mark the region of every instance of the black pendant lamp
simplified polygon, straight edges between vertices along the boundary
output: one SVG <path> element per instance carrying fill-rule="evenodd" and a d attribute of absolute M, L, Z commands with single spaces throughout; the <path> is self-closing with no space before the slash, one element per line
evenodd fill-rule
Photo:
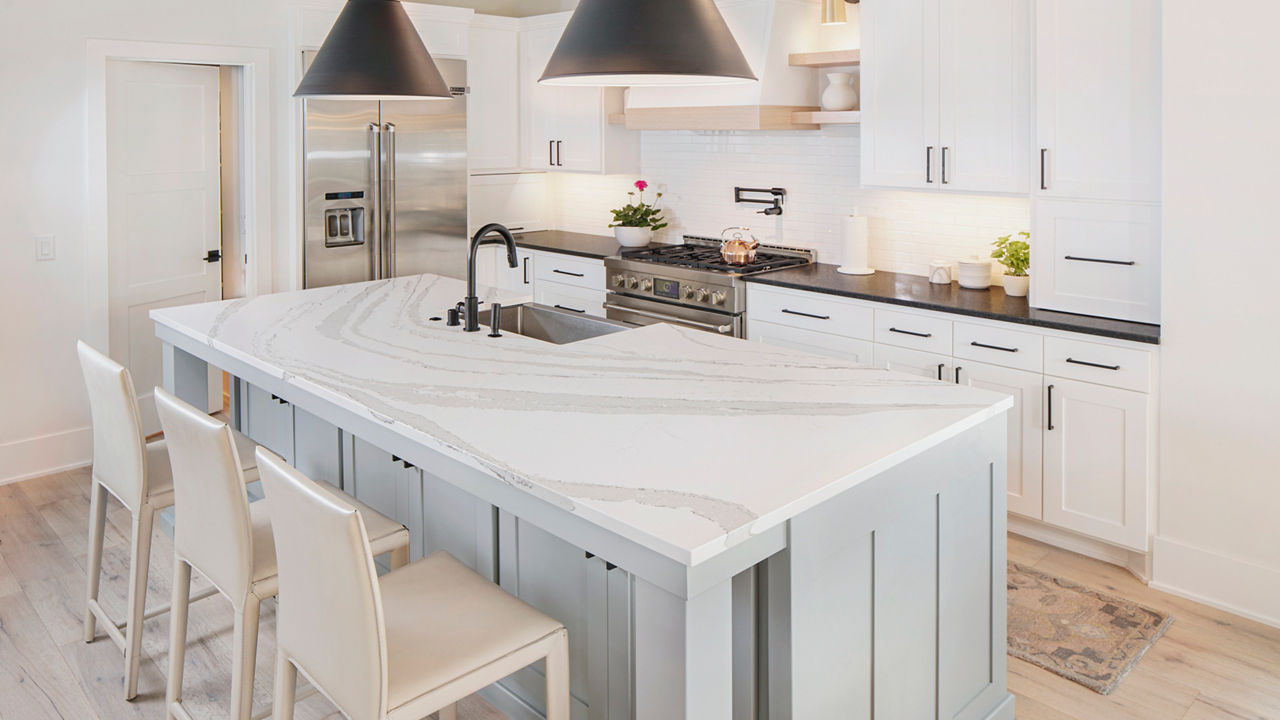
<path fill-rule="evenodd" d="M 753 81 L 756 77 L 713 0 L 580 0 L 541 78 L 540 83 L 559 85 L 614 86 L 705 85 Z"/>
<path fill-rule="evenodd" d="M 294 94 L 294 97 L 348 99 L 450 99 L 450 91 L 399 0 L 348 0 Z"/>

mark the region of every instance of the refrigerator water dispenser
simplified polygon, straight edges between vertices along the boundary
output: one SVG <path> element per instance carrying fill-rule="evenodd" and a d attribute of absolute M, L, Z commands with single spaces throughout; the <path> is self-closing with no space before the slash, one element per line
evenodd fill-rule
<path fill-rule="evenodd" d="M 324 215 L 325 238 L 324 247 L 342 247 L 365 244 L 364 207 L 342 207 L 326 209 Z"/>

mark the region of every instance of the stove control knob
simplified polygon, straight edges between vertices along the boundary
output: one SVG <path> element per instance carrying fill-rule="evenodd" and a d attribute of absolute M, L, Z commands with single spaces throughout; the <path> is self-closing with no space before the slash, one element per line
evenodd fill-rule
<path fill-rule="evenodd" d="M 650 292 L 653 287 L 653 280 L 645 278 L 641 282 L 640 289 L 645 292 Z"/>
<path fill-rule="evenodd" d="M 635 289 L 638 287 L 639 283 L 638 279 L 634 276 L 629 276 L 626 281 L 628 289 Z"/>
<path fill-rule="evenodd" d="M 684 299 L 692 299 L 695 293 L 694 289 L 690 286 L 684 286 L 682 291 Z"/>
<path fill-rule="evenodd" d="M 711 294 L 711 299 L 714 304 L 724 306 L 726 299 L 726 293 L 722 291 L 717 291 Z"/>
<path fill-rule="evenodd" d="M 612 284 L 616 287 L 622 287 L 625 281 L 625 277 L 621 274 L 617 274 L 612 277 Z"/>
<path fill-rule="evenodd" d="M 709 295 L 709 291 L 704 288 L 699 288 L 696 292 L 696 300 L 699 302 L 704 302 L 708 299 Z"/>

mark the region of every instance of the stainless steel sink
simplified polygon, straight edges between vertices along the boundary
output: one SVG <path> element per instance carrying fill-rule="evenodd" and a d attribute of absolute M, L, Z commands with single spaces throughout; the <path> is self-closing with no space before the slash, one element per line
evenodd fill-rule
<path fill-rule="evenodd" d="M 500 327 L 502 331 L 556 344 L 565 344 L 631 329 L 633 325 L 533 303 L 501 308 Z M 486 309 L 479 314 L 482 331 L 489 326 L 491 313 Z"/>

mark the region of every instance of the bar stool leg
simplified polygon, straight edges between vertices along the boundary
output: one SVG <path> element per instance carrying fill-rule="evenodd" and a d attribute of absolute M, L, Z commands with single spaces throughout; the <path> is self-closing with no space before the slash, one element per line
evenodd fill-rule
<path fill-rule="evenodd" d="M 126 667 L 125 686 L 125 700 L 132 700 L 136 697 L 140 662 L 141 643 L 149 566 L 151 537 L 155 510 L 145 503 L 134 515 L 132 525 L 132 545 L 130 586 L 128 596 L 129 618 L 125 630 L 126 642 L 125 663 Z"/>
<path fill-rule="evenodd" d="M 165 706 L 166 710 L 166 720 L 176 720 L 177 716 L 173 712 L 173 706 L 181 702 L 190 591 L 192 569 L 190 565 L 181 559 L 175 559 L 175 564 L 171 614 L 170 664 Z"/>
<path fill-rule="evenodd" d="M 94 480 L 91 490 L 91 499 L 88 556 L 88 579 L 84 633 L 84 641 L 88 643 L 93 641 L 96 635 L 96 616 L 91 606 L 98 598 L 100 581 L 106 514 L 107 488 Z"/>
<path fill-rule="evenodd" d="M 562 629 L 558 634 L 551 651 L 545 661 L 545 675 L 547 706 L 546 720 L 570 720 L 569 698 L 570 688 L 567 633 Z"/>
<path fill-rule="evenodd" d="M 233 659 L 231 696 L 232 700 L 231 720 L 250 720 L 252 716 L 252 707 L 257 644 L 261 600 L 250 592 L 245 599 L 243 611 L 236 613 L 234 628 L 234 644 L 237 654 Z"/>
<path fill-rule="evenodd" d="M 274 682 L 275 690 L 273 702 L 273 720 L 293 720 L 297 677 L 297 669 L 287 658 L 283 652 L 278 652 L 276 666 Z"/>

